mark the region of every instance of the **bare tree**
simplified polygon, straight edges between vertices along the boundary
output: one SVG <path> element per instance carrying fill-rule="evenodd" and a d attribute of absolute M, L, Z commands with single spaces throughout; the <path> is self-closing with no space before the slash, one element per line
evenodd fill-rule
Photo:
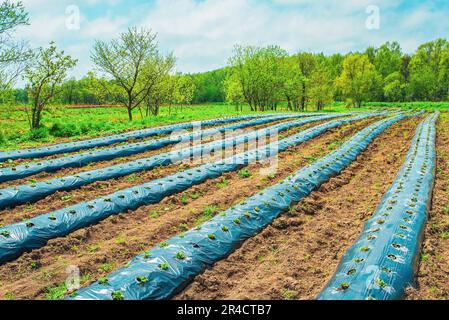
<path fill-rule="evenodd" d="M 133 118 L 133 110 L 138 107 L 145 101 L 155 80 L 148 72 L 152 67 L 152 63 L 158 55 L 156 36 L 151 30 L 134 28 L 130 28 L 127 32 L 121 34 L 119 38 L 115 39 L 110 42 L 96 41 L 91 55 L 91 59 L 99 71 L 111 77 L 115 84 L 115 89 L 119 90 L 119 94 L 115 94 L 119 102 L 127 108 L 130 122 Z"/>

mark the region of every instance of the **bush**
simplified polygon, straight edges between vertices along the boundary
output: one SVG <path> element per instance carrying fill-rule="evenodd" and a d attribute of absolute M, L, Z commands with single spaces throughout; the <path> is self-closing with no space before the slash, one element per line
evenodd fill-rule
<path fill-rule="evenodd" d="M 29 132 L 27 136 L 28 140 L 37 141 L 47 140 L 49 136 L 49 129 L 43 126 L 37 129 L 34 129 Z"/>
<path fill-rule="evenodd" d="M 0 144 L 5 144 L 7 140 L 5 135 L 1 130 L 0 132 Z"/>
<path fill-rule="evenodd" d="M 68 124 L 54 123 L 50 129 L 50 134 L 55 137 L 71 137 L 81 135 L 82 131 L 77 125 L 73 124 Z"/>

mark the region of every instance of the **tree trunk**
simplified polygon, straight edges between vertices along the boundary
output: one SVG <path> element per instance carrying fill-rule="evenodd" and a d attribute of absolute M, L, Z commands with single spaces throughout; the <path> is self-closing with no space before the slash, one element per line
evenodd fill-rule
<path fill-rule="evenodd" d="M 127 108 L 128 112 L 129 121 L 132 121 L 133 120 L 132 109 L 128 104 Z"/>

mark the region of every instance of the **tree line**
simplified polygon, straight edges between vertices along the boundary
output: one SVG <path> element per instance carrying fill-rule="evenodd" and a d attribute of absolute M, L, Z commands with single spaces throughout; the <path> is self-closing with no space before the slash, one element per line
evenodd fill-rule
<path fill-rule="evenodd" d="M 281 104 L 293 111 L 303 111 L 311 108 L 321 110 L 333 101 L 342 101 L 358 108 L 368 101 L 391 102 L 436 101 L 447 101 L 449 97 L 449 42 L 443 38 L 423 44 L 412 54 L 405 54 L 397 42 L 388 42 L 378 47 L 370 47 L 363 52 L 327 55 L 320 53 L 299 52 L 292 55 L 278 46 L 257 47 L 236 45 L 225 68 L 197 74 L 183 74 L 176 71 L 176 58 L 172 53 L 164 54 L 160 52 L 156 34 L 146 28 L 130 28 L 111 41 L 96 41 L 91 51 L 91 59 L 94 69 L 81 79 L 67 78 L 67 72 L 76 65 L 77 60 L 59 50 L 53 41 L 47 48 L 29 49 L 26 43 L 14 40 L 14 32 L 18 26 L 29 24 L 28 15 L 20 1 L 3 0 L 0 7 L 0 100 L 25 104 L 31 129 L 39 128 L 44 109 L 50 104 L 103 104 L 120 105 L 126 108 L 130 121 L 136 111 L 143 117 L 158 115 L 162 105 L 188 105 L 192 103 L 225 102 L 233 104 L 239 110 L 246 104 L 254 111 L 276 110 Z M 25 89 L 14 89 L 14 81 L 20 77 L 26 82 Z"/>

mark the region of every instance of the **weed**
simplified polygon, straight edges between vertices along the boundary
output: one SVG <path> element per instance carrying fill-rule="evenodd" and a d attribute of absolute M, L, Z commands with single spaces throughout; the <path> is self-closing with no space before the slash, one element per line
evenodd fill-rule
<path fill-rule="evenodd" d="M 196 200 L 199 199 L 200 196 L 199 193 L 192 193 L 191 192 L 190 197 L 192 200 Z"/>
<path fill-rule="evenodd" d="M 430 258 L 431 257 L 430 253 L 423 253 L 421 256 L 421 261 L 423 262 L 427 262 Z"/>
<path fill-rule="evenodd" d="M 151 214 L 150 212 L 150 218 L 155 219 L 159 218 L 160 216 L 159 212 L 155 211 L 154 210 Z"/>
<path fill-rule="evenodd" d="M 216 186 L 221 189 L 228 187 L 229 183 L 229 182 L 224 176 L 221 181 L 222 182 L 217 183 L 217 185 Z"/>
<path fill-rule="evenodd" d="M 4 294 L 4 299 L 7 300 L 16 300 L 16 298 L 14 294 L 15 293 L 9 292 L 8 292 Z"/>
<path fill-rule="evenodd" d="M 55 287 L 48 288 L 46 293 L 45 294 L 45 298 L 48 300 L 62 300 L 64 297 L 67 291 L 67 287 L 65 283 L 63 283 Z"/>
<path fill-rule="evenodd" d="M 284 288 L 282 292 L 282 298 L 285 300 L 293 300 L 297 294 L 297 292 L 288 290 L 289 289 Z"/>
<path fill-rule="evenodd" d="M 40 266 L 39 263 L 33 261 L 29 263 L 29 266 L 31 270 L 35 270 L 39 269 Z"/>
<path fill-rule="evenodd" d="M 121 245 L 121 244 L 125 244 L 127 241 L 127 240 L 126 236 L 122 235 L 120 236 L 115 240 L 116 244 Z"/>
<path fill-rule="evenodd" d="M 61 196 L 61 200 L 66 202 L 72 199 L 73 197 L 73 195 L 67 195 L 62 197 Z"/>
<path fill-rule="evenodd" d="M 103 264 L 99 269 L 99 272 L 108 273 L 112 271 L 113 269 L 113 265 L 109 263 L 107 263 Z"/>
<path fill-rule="evenodd" d="M 183 195 L 180 200 L 182 205 L 187 205 L 188 203 L 188 199 L 186 195 Z"/>
<path fill-rule="evenodd" d="M 240 170 L 237 174 L 238 177 L 246 179 L 251 177 L 252 175 L 252 173 L 247 169 L 242 169 L 244 170 Z"/>

